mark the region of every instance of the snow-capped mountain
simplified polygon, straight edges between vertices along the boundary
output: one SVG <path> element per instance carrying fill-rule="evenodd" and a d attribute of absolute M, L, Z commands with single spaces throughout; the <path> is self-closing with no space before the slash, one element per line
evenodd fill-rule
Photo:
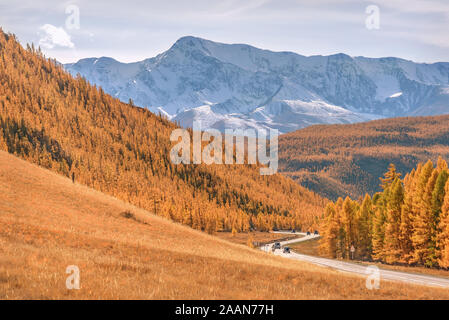
<path fill-rule="evenodd" d="M 202 120 L 202 128 L 213 127 L 222 130 L 226 128 L 276 128 L 283 132 L 289 132 L 312 124 L 323 123 L 352 123 L 383 117 L 414 115 L 428 115 L 449 113 L 449 63 L 420 64 L 397 58 L 375 58 L 353 57 L 343 54 L 308 57 L 289 52 L 273 52 L 242 44 L 224 44 L 193 37 L 182 37 L 169 50 L 153 58 L 133 63 L 121 63 L 111 58 L 95 58 L 83 59 L 73 64 L 66 64 L 65 68 L 74 75 L 80 74 L 91 82 L 101 86 L 108 93 L 126 102 L 132 99 L 135 104 L 146 107 L 154 112 L 161 112 L 185 126 L 191 126 L 193 120 Z"/>

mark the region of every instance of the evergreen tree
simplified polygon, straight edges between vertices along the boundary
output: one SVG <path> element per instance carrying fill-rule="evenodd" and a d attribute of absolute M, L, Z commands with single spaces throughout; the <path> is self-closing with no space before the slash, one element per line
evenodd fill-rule
<path fill-rule="evenodd" d="M 401 251 L 400 258 L 400 262 L 408 264 L 412 258 L 413 252 L 413 244 L 411 239 L 413 234 L 412 218 L 413 214 L 413 197 L 415 193 L 416 177 L 416 173 L 414 169 L 410 174 L 405 177 L 404 182 L 404 203 L 401 210 L 401 217 L 400 228 L 398 237 L 400 242 Z"/>
<path fill-rule="evenodd" d="M 423 168 L 419 178 L 415 196 L 417 199 L 416 207 L 417 213 L 413 220 L 413 234 L 412 238 L 414 250 L 412 262 L 422 265 L 425 265 L 429 256 L 429 247 L 431 239 L 431 202 L 432 194 L 438 175 L 438 171 L 433 166 L 432 162 L 429 160 Z"/>
<path fill-rule="evenodd" d="M 383 190 L 385 190 L 389 187 L 390 187 L 393 182 L 398 178 L 400 178 L 401 174 L 397 172 L 396 168 L 394 164 L 390 164 L 389 167 L 388 171 L 385 173 L 383 178 L 380 178 L 381 182 L 381 186 Z"/>
<path fill-rule="evenodd" d="M 336 219 L 338 222 L 338 228 L 337 247 L 337 251 L 336 256 L 339 258 L 344 258 L 346 255 L 346 233 L 344 224 L 342 223 L 343 207 L 344 200 L 340 197 L 336 202 L 335 204 L 336 212 Z"/>
<path fill-rule="evenodd" d="M 369 259 L 371 257 L 372 245 L 371 241 L 372 235 L 373 212 L 373 208 L 371 197 L 367 194 L 366 194 L 359 211 L 358 222 L 358 227 L 359 237 L 358 241 L 359 253 L 360 257 Z"/>
<path fill-rule="evenodd" d="M 437 168 L 439 172 L 443 171 L 444 170 L 448 171 L 448 165 L 446 161 L 440 156 L 438 159 L 437 164 Z"/>
<path fill-rule="evenodd" d="M 438 259 L 438 263 L 440 267 L 445 268 L 449 268 L 449 181 L 447 181 L 445 188 L 445 195 L 440 216 L 440 219 L 438 227 L 439 232 L 437 236 Z"/>
<path fill-rule="evenodd" d="M 372 238 L 372 256 L 374 260 L 380 261 L 384 261 L 384 246 L 385 230 L 386 212 L 385 197 L 388 190 L 387 188 L 383 193 L 377 193 L 373 198 L 374 210 Z"/>
<path fill-rule="evenodd" d="M 331 258 L 336 258 L 337 253 L 338 237 L 339 228 L 338 223 L 338 218 L 335 206 L 333 203 L 329 203 L 325 209 L 325 217 L 323 226 L 321 230 L 322 241 L 320 243 L 320 249 L 322 253 Z"/>
<path fill-rule="evenodd" d="M 391 185 L 391 191 L 387 200 L 387 205 L 385 226 L 384 247 L 384 258 L 386 263 L 396 263 L 400 261 L 401 254 L 401 250 L 400 241 L 398 236 L 400 233 L 401 216 L 404 197 L 404 192 L 401 180 L 397 177 Z"/>
<path fill-rule="evenodd" d="M 437 179 L 435 185 L 432 195 L 431 204 L 431 233 L 429 247 L 429 252 L 427 260 L 425 265 L 432 267 L 437 266 L 440 253 L 437 247 L 437 238 L 439 231 L 439 222 L 443 204 L 445 196 L 445 186 L 448 180 L 449 175 L 446 169 L 441 169 Z M 442 164 L 437 165 L 437 169 L 447 167 Z"/>
<path fill-rule="evenodd" d="M 356 235 L 355 207 L 353 202 L 348 196 L 344 201 L 343 205 L 341 219 L 342 225 L 344 229 L 344 233 L 345 237 L 344 242 L 344 249 L 343 258 L 349 258 L 349 255 L 351 246 L 355 245 Z"/>

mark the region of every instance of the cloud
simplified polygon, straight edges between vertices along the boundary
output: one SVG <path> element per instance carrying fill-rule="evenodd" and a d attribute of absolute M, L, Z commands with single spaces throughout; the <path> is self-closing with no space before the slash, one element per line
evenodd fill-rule
<path fill-rule="evenodd" d="M 39 41 L 39 45 L 45 48 L 50 49 L 57 47 L 74 48 L 75 46 L 71 39 L 70 35 L 61 27 L 57 27 L 53 25 L 49 24 L 45 24 L 39 28 L 43 33 Z"/>

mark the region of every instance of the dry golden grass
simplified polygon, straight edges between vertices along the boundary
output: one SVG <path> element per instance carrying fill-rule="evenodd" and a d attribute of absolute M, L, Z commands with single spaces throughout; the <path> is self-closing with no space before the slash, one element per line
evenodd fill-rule
<path fill-rule="evenodd" d="M 69 180 L 0 151 L 0 299 L 7 299 L 331 299 L 353 298 L 358 299 L 428 299 L 449 298 L 449 290 L 409 286 L 401 284 L 384 282 L 380 290 L 372 291 L 365 289 L 365 280 L 307 264 L 275 257 L 239 244 L 234 244 L 173 223 L 81 185 L 73 185 Z M 67 290 L 65 284 L 67 275 L 65 271 L 68 265 L 77 265 L 81 272 L 81 290 Z M 126 217 L 121 213 L 130 211 L 134 216 Z"/>
<path fill-rule="evenodd" d="M 316 256 L 320 256 L 319 247 L 319 239 L 313 239 L 308 241 L 291 244 L 290 247 L 295 251 L 303 254 Z"/>

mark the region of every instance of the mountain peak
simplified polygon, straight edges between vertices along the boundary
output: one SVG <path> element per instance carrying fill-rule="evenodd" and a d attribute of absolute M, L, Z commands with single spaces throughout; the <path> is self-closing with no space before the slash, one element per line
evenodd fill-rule
<path fill-rule="evenodd" d="M 97 64 L 106 66 L 107 65 L 120 64 L 120 62 L 110 57 L 103 57 L 105 56 L 97 58 L 98 57 L 80 59 L 77 63 L 69 64 L 72 65 L 76 64 L 79 65 L 95 65 Z"/>
<path fill-rule="evenodd" d="M 334 59 L 336 60 L 347 61 L 353 60 L 354 59 L 350 56 L 344 53 L 336 53 L 338 54 L 333 54 L 328 57 Z"/>
<path fill-rule="evenodd" d="M 175 44 L 178 43 L 180 44 L 193 41 L 195 42 L 196 40 L 197 42 L 208 41 L 204 39 L 199 37 L 189 35 L 179 38 L 175 43 Z"/>
<path fill-rule="evenodd" d="M 209 41 L 198 37 L 190 36 L 186 36 L 179 38 L 172 47 L 172 49 L 175 48 L 189 49 L 196 48 L 203 48 L 205 43 L 205 42 Z"/>

